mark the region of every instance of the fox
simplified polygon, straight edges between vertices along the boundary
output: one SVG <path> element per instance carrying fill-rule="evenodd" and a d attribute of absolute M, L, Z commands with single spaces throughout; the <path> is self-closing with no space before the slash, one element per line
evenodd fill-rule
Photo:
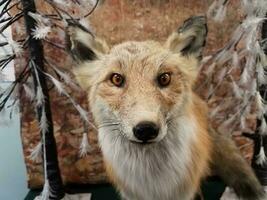
<path fill-rule="evenodd" d="M 239 197 L 248 200 L 257 200 L 264 199 L 264 192 L 252 169 L 242 156 L 232 139 L 214 130 L 209 121 L 207 103 L 194 92 L 196 81 L 208 31 L 206 16 L 193 16 L 188 19 L 162 43 L 153 40 L 139 41 L 128 41 L 109 47 L 106 41 L 99 38 L 83 27 L 71 23 L 66 32 L 67 38 L 66 42 L 67 48 L 76 62 L 72 71 L 78 83 L 87 93 L 87 98 L 94 122 L 98 130 L 98 141 L 102 152 L 107 174 L 111 183 L 117 188 L 123 200 L 195 200 L 200 193 L 201 181 L 211 174 L 217 174 L 229 186 L 233 188 Z"/>

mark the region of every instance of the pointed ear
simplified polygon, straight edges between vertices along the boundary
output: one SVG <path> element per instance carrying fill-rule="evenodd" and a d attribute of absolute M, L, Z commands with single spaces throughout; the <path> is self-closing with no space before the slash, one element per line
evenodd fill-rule
<path fill-rule="evenodd" d="M 205 47 L 206 38 L 208 30 L 207 28 L 206 17 L 204 16 L 194 16 L 184 21 L 184 23 L 177 31 L 170 35 L 166 42 L 166 47 L 170 49 L 172 52 L 179 53 L 179 52 L 184 55 L 191 55 L 195 57 L 200 60 L 202 57 L 202 52 L 204 45 Z"/>
<path fill-rule="evenodd" d="M 81 62 L 88 61 L 92 61 L 98 59 L 104 54 L 108 53 L 109 49 L 107 43 L 93 35 L 90 31 L 83 27 L 78 25 L 74 25 L 72 24 L 67 28 L 66 35 L 66 43 L 67 49 L 75 60 Z"/>

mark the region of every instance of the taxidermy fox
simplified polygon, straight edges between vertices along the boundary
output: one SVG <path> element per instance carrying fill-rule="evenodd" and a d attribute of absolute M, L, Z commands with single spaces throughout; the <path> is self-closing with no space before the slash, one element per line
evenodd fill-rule
<path fill-rule="evenodd" d="M 73 69 L 76 79 L 88 93 L 88 99 L 95 123 L 98 128 L 99 143 L 102 150 L 107 172 L 110 179 L 120 192 L 123 199 L 130 200 L 190 200 L 194 199 L 199 190 L 201 181 L 213 171 L 221 177 L 229 186 L 233 187 L 237 195 L 245 199 L 256 200 L 262 198 L 263 191 L 252 170 L 240 154 L 238 150 L 230 139 L 215 132 L 209 125 L 207 117 L 208 110 L 206 103 L 199 98 L 192 90 L 197 75 L 199 62 L 207 33 L 206 21 L 205 17 L 192 17 L 184 22 L 183 26 L 171 35 L 163 45 L 155 41 L 134 42 L 126 42 L 117 45 L 112 48 L 108 48 L 107 44 L 83 28 L 76 26 L 70 26 L 68 30 L 69 41 L 68 46 L 74 57 L 79 60 L 78 66 Z"/>

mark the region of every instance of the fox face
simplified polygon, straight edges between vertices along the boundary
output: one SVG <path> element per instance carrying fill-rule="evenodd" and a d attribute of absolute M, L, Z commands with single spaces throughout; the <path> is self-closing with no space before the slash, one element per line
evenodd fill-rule
<path fill-rule="evenodd" d="M 199 23 L 205 24 L 205 19 L 203 17 L 193 19 L 193 21 L 197 19 L 198 23 L 192 23 L 192 19 L 186 23 L 176 32 L 171 35 L 163 45 L 155 41 L 135 42 L 126 42 L 110 48 L 104 42 L 85 31 L 76 27 L 69 28 L 70 42 L 70 48 L 81 63 L 78 68 L 74 69 L 74 73 L 81 86 L 88 92 L 89 101 L 94 117 L 95 122 L 100 129 L 107 129 L 114 130 L 114 134 L 119 134 L 130 142 L 143 144 L 159 142 L 165 137 L 168 131 L 168 126 L 174 116 L 181 115 L 186 111 L 188 102 L 190 102 L 191 89 L 195 79 L 197 72 L 198 59 L 200 55 L 199 49 L 203 46 L 206 30 L 201 33 L 202 40 L 198 41 Z M 196 45 L 197 42 L 198 47 L 193 50 L 188 46 Z"/>
<path fill-rule="evenodd" d="M 120 122 L 121 126 L 121 133 L 133 142 L 145 143 L 158 142 L 167 134 L 167 125 L 168 119 L 171 119 L 171 112 L 174 108 L 181 109 L 186 100 L 186 92 L 190 86 L 185 77 L 187 75 L 178 67 L 179 63 L 174 62 L 177 57 L 167 50 L 160 46 L 160 44 L 153 42 L 146 43 L 138 42 L 128 42 L 114 47 L 108 55 L 113 60 L 105 69 L 107 75 L 104 79 L 105 81 L 99 84 L 97 89 L 92 93 L 92 97 L 100 97 L 106 104 L 110 111 L 116 114 L 116 120 Z"/>
<path fill-rule="evenodd" d="M 98 128 L 98 140 L 102 151 L 107 172 L 111 180 L 119 189 L 124 199 L 170 200 L 175 199 L 191 200 L 198 189 L 200 180 L 206 172 L 210 151 L 210 140 L 206 130 L 206 119 L 203 112 L 205 105 L 193 94 L 192 89 L 197 73 L 197 68 L 202 49 L 205 43 L 205 38 L 207 33 L 205 17 L 193 17 L 184 22 L 183 26 L 169 36 L 164 44 L 155 41 L 133 42 L 126 42 L 110 47 L 103 41 L 93 35 L 88 31 L 76 26 L 69 27 L 68 34 L 68 46 L 78 66 L 74 67 L 73 72 L 78 82 L 88 94 L 88 99 L 95 123 Z"/>

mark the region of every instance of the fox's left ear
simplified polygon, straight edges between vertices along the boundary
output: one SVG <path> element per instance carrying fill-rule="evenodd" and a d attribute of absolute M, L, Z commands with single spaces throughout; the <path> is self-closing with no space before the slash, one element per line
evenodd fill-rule
<path fill-rule="evenodd" d="M 108 53 L 109 49 L 105 41 L 100 39 L 95 36 L 88 30 L 84 27 L 80 25 L 76 24 L 70 24 L 67 29 L 66 34 L 66 48 L 70 53 L 73 59 L 77 61 L 76 66 L 73 66 L 72 71 L 75 77 L 79 84 L 83 89 L 87 90 L 91 87 L 93 79 L 101 68 L 101 66 L 97 65 L 96 61 L 100 60 L 103 55 Z"/>
<path fill-rule="evenodd" d="M 205 16 L 194 16 L 184 21 L 184 23 L 177 31 L 170 35 L 165 44 L 167 48 L 176 53 L 180 53 L 183 55 L 190 55 L 195 57 L 200 60 L 202 57 L 202 52 L 204 45 L 205 47 L 207 32 L 208 32 L 206 18 Z"/>
<path fill-rule="evenodd" d="M 80 25 L 74 24 L 70 24 L 67 29 L 66 34 L 66 45 L 67 49 L 75 60 L 81 62 L 92 61 L 98 59 L 104 54 L 108 53 L 109 49 L 107 43 L 96 36 L 84 27 Z"/>

